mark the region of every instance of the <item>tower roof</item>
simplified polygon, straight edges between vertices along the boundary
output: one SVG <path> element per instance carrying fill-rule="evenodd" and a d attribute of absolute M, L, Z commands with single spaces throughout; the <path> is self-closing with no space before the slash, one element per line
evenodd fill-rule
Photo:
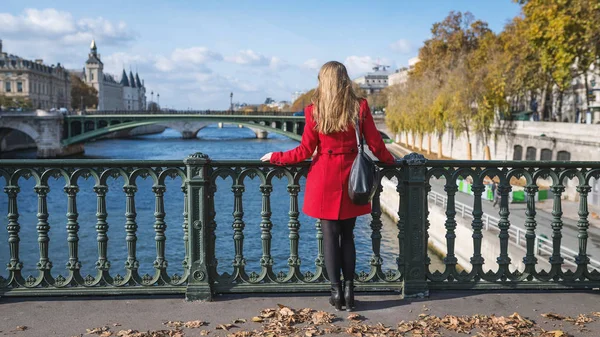
<path fill-rule="evenodd" d="M 130 86 L 127 75 L 125 71 L 126 70 L 123 70 L 122 77 L 120 83 L 122 85 L 128 87 Z"/>
<path fill-rule="evenodd" d="M 129 78 L 129 82 L 130 86 L 135 88 L 136 86 L 135 80 L 132 72 L 130 70 Z"/>
<path fill-rule="evenodd" d="M 86 64 L 98 64 L 102 65 L 102 63 L 98 54 L 97 53 L 97 47 L 95 41 L 96 40 L 92 40 L 90 47 L 90 52 L 88 56 L 88 61 L 87 59 Z"/>
<path fill-rule="evenodd" d="M 136 82 L 136 86 L 139 88 L 141 88 L 143 86 L 141 82 L 137 72 L 136 73 L 135 78 Z"/>

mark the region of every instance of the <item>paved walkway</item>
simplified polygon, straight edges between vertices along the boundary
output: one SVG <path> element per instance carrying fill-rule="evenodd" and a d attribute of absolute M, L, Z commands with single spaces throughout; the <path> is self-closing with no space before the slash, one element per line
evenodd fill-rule
<path fill-rule="evenodd" d="M 0 298 L 0 336 L 38 337 L 53 336 L 85 336 L 87 329 L 107 326 L 115 337 L 120 330 L 134 329 L 140 331 L 170 329 L 162 323 L 169 321 L 204 321 L 208 325 L 195 329 L 183 328 L 184 336 L 199 336 L 201 329 L 207 330 L 209 336 L 225 336 L 236 331 L 258 329 L 262 326 L 252 321 L 252 317 L 258 316 L 263 309 L 276 308 L 279 303 L 294 309 L 309 308 L 326 311 L 339 317 L 332 323 L 338 326 L 347 327 L 352 323 L 347 319 L 348 313 L 335 311 L 327 303 L 327 298 L 324 294 L 314 295 L 267 296 L 263 295 L 219 295 L 214 302 L 186 302 L 180 297 L 155 297 L 48 298 L 26 299 Z M 486 315 L 509 316 L 516 312 L 527 319 L 532 320 L 545 330 L 565 330 L 576 336 L 600 336 L 600 318 L 591 313 L 600 310 L 600 294 L 596 292 L 523 292 L 501 293 L 449 292 L 433 292 L 429 298 L 400 300 L 398 295 L 369 295 L 359 294 L 357 298 L 358 314 L 362 315 L 364 324 L 374 325 L 381 323 L 394 329 L 400 321 L 417 320 L 421 314 L 434 315 L 441 317 L 447 314 L 456 315 Z M 541 315 L 550 312 L 573 317 L 583 314 L 595 321 L 585 324 L 586 331 L 580 332 L 582 327 L 566 321 L 553 321 Z M 246 323 L 238 323 L 228 332 L 217 329 L 218 325 L 231 323 L 237 319 L 245 319 Z M 444 336 L 468 336 L 463 334 L 442 330 Z M 24 331 L 17 330 L 17 326 L 26 326 Z M 345 333 L 340 333 L 333 336 L 349 336 Z"/>

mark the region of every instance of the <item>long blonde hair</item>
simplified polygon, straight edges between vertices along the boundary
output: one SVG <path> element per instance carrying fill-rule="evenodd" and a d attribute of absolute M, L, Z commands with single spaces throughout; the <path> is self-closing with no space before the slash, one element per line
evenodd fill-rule
<path fill-rule="evenodd" d="M 313 118 L 316 122 L 316 129 L 319 133 L 328 134 L 348 130 L 349 126 L 354 124 L 354 121 L 359 114 L 360 106 L 360 98 L 354 90 L 346 69 L 341 62 L 331 61 L 324 64 L 321 68 L 318 77 L 319 83 L 312 98 L 313 108 Z"/>

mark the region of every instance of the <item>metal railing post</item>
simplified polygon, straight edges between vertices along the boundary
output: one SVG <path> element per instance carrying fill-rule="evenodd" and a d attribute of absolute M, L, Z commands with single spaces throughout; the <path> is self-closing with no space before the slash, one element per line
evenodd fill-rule
<path fill-rule="evenodd" d="M 198 300 L 211 301 L 213 293 L 212 287 L 213 281 L 208 266 L 214 253 L 209 250 L 207 226 L 209 218 L 208 200 L 210 180 L 209 175 L 209 166 L 210 160 L 207 155 L 200 153 L 195 153 L 184 160 L 187 172 L 187 176 L 185 184 L 187 191 L 188 213 L 188 234 L 189 238 L 188 242 L 190 255 L 189 268 L 189 278 L 186 293 L 186 300 L 191 301 Z"/>
<path fill-rule="evenodd" d="M 427 218 L 426 211 L 428 206 L 425 177 L 427 170 L 425 164 L 427 161 L 424 156 L 416 153 L 412 153 L 402 158 L 405 163 L 404 170 L 404 203 L 406 218 L 404 241 L 402 243 L 404 246 L 404 287 L 403 291 L 405 297 L 428 296 L 428 286 L 426 278 L 427 240 L 426 226 Z"/>

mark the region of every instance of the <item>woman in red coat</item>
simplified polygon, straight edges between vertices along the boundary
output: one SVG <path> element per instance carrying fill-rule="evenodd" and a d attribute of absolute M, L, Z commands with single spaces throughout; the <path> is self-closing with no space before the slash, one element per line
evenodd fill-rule
<path fill-rule="evenodd" d="M 319 83 L 310 105 L 305 110 L 305 126 L 300 145 L 289 151 L 268 153 L 260 159 L 281 166 L 296 164 L 309 158 L 316 151 L 308 171 L 304 201 L 303 212 L 309 216 L 320 219 L 323 232 L 325 263 L 328 277 L 332 285 L 330 302 L 338 311 L 343 304 L 349 312 L 354 306 L 353 283 L 356 259 L 353 231 L 357 216 L 371 213 L 371 205 L 354 205 L 348 195 L 348 181 L 351 168 L 358 151 L 358 147 L 354 125 L 359 116 L 362 134 L 370 150 L 381 162 L 392 163 L 394 159 L 387 149 L 375 125 L 366 100 L 357 96 L 353 89 L 351 81 L 343 64 L 333 61 L 322 66 L 318 75 Z M 342 295 L 342 285 L 340 279 L 340 268 L 344 276 L 345 288 Z"/>

